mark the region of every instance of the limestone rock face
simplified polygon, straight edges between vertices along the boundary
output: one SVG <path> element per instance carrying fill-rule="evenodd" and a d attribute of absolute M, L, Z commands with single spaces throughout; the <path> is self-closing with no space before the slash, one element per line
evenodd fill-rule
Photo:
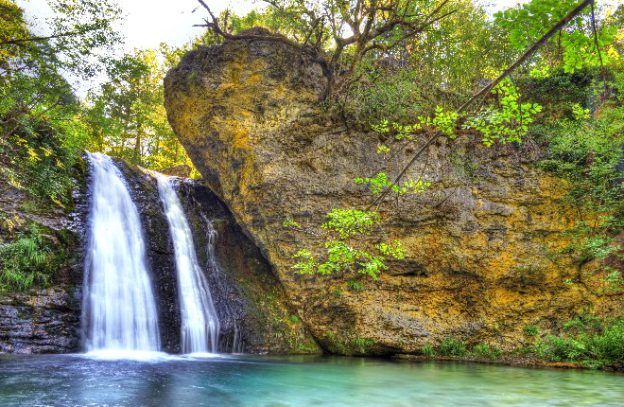
<path fill-rule="evenodd" d="M 299 248 L 319 248 L 322 241 L 318 228 L 331 207 L 366 207 L 373 199 L 368 190 L 352 182 L 355 177 L 371 176 L 381 171 L 396 175 L 418 146 L 407 146 L 390 164 L 375 152 L 380 137 L 372 132 L 350 129 L 324 112 L 322 101 L 327 83 L 322 65 L 299 49 L 278 40 L 229 40 L 221 45 L 192 51 L 165 78 L 166 102 L 170 123 L 211 190 L 225 202 L 242 228 L 257 244 L 274 269 L 291 302 L 319 343 L 327 350 L 340 353 L 370 353 L 416 352 L 426 343 L 454 337 L 471 342 L 486 341 L 506 347 L 521 345 L 526 339 L 522 331 L 527 323 L 554 330 L 560 322 L 586 310 L 606 315 L 623 306 L 621 298 L 598 298 L 579 284 L 563 284 L 585 271 L 560 252 L 572 242 L 566 232 L 581 221 L 581 214 L 562 199 L 568 186 L 561 180 L 545 175 L 534 166 L 541 152 L 532 142 L 487 148 L 468 135 L 454 141 L 439 139 L 406 175 L 431 180 L 434 186 L 421 195 L 388 198 L 380 208 L 387 236 L 374 236 L 370 239 L 399 239 L 408 252 L 408 260 L 393 262 L 378 281 L 360 278 L 363 290 L 350 290 L 348 282 L 359 277 L 351 275 L 301 277 L 292 271 L 293 255 Z M 286 219 L 297 221 L 301 228 L 283 227 Z"/>

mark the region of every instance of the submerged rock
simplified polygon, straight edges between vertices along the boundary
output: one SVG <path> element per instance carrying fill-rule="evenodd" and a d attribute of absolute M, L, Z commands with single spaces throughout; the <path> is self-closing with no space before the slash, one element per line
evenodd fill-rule
<path fill-rule="evenodd" d="M 414 154 L 415 147 L 407 146 L 397 159 L 387 163 L 375 151 L 380 139 L 376 133 L 349 128 L 324 112 L 322 101 L 327 84 L 322 64 L 304 51 L 276 39 L 227 40 L 221 45 L 190 51 L 165 79 L 166 106 L 171 125 L 210 189 L 224 201 L 244 232 L 255 242 L 274 270 L 293 308 L 324 348 L 336 353 L 415 353 L 426 343 L 453 337 L 471 342 L 488 341 L 508 348 L 524 343 L 523 327 L 530 323 L 549 330 L 573 316 L 590 310 L 604 316 L 622 308 L 622 297 L 597 297 L 580 284 L 563 284 L 585 270 L 562 252 L 571 242 L 570 229 L 584 220 L 572 204 L 563 200 L 568 187 L 564 181 L 544 174 L 534 164 L 541 156 L 539 147 L 530 142 L 486 148 L 468 134 L 454 141 L 439 138 L 406 176 L 433 181 L 433 187 L 418 196 L 389 197 L 381 208 L 387 239 L 399 239 L 408 252 L 408 261 L 393 262 L 378 282 L 361 278 L 362 290 L 350 290 L 347 281 L 359 278 L 353 275 L 297 276 L 291 268 L 294 254 L 299 248 L 318 248 L 322 241 L 314 230 L 331 208 L 368 206 L 373 198 L 365 188 L 354 184 L 353 177 L 370 177 L 380 171 L 396 174 Z M 302 227 L 284 227 L 285 220 L 293 220 Z"/>

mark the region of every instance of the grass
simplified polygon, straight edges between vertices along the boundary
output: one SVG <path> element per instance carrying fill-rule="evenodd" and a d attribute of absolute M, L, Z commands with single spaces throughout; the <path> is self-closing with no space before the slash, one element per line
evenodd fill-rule
<path fill-rule="evenodd" d="M 536 355 L 542 359 L 555 362 L 564 361 L 581 363 L 590 367 L 598 367 L 611 365 L 624 366 L 624 318 L 620 318 L 602 321 L 591 318 L 586 320 L 576 319 L 564 324 L 564 331 L 558 335 L 549 335 L 536 341 L 533 349 Z"/>
<path fill-rule="evenodd" d="M 594 316 L 582 316 L 566 322 L 562 325 L 562 331 L 557 334 L 541 334 L 537 326 L 533 325 L 526 325 L 523 330 L 526 336 L 533 338 L 533 344 L 508 350 L 503 350 L 493 345 L 485 343 L 478 343 L 470 347 L 460 339 L 454 338 L 446 338 L 437 345 L 430 343 L 425 344 L 420 351 L 422 355 L 429 358 L 442 357 L 473 358 L 484 358 L 494 360 L 507 356 L 514 358 L 530 358 L 547 362 L 569 362 L 585 367 L 595 369 L 609 367 L 624 368 L 624 318 L 601 319 Z"/>

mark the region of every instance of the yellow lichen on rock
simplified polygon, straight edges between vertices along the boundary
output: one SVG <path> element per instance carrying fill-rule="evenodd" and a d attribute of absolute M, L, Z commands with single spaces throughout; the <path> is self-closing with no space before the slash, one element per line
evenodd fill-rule
<path fill-rule="evenodd" d="M 238 40 L 191 52 L 166 78 L 166 103 L 171 124 L 207 183 L 223 199 L 243 229 L 249 234 L 271 263 L 293 306 L 319 342 L 334 352 L 356 337 L 373 340 L 369 353 L 415 352 L 425 344 L 455 337 L 471 342 L 486 341 L 506 348 L 524 343 L 523 326 L 530 324 L 549 329 L 589 307 L 607 313 L 623 304 L 621 298 L 597 297 L 582 286 L 565 283 L 580 272 L 572 257 L 563 254 L 576 238 L 569 232 L 586 220 L 566 198 L 566 182 L 543 173 L 534 165 L 539 156 L 532 148 L 510 144 L 487 148 L 466 136 L 451 142 L 440 138 L 406 176 L 434 181 L 432 187 L 418 196 L 390 197 L 381 208 L 387 235 L 400 240 L 410 256 L 404 261 L 392 263 L 378 281 L 362 281 L 366 289 L 351 292 L 348 282 L 358 275 L 300 276 L 292 271 L 293 255 L 302 247 L 319 249 L 322 240 L 317 230 L 330 209 L 340 207 L 366 208 L 373 199 L 363 187 L 353 184 L 353 178 L 371 175 L 381 171 L 395 175 L 411 156 L 397 156 L 397 162 L 387 162 L 375 152 L 379 137 L 370 131 L 349 130 L 323 111 L 321 103 L 328 84 L 322 66 L 306 52 L 276 40 Z M 285 229 L 281 224 L 290 218 L 302 227 Z"/>

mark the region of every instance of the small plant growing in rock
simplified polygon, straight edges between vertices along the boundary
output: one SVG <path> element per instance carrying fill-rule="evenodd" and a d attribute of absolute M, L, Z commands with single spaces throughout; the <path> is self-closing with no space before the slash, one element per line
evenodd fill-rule
<path fill-rule="evenodd" d="M 539 328 L 535 325 L 525 325 L 523 329 L 523 331 L 525 335 L 533 337 L 538 335 L 539 333 Z"/>
<path fill-rule="evenodd" d="M 348 288 L 352 291 L 361 291 L 364 289 L 364 285 L 361 283 L 357 281 L 353 280 L 349 280 L 347 283 Z"/>
<path fill-rule="evenodd" d="M 282 227 L 286 228 L 299 229 L 301 228 L 301 225 L 295 221 L 291 218 L 286 218 L 282 223 Z"/>
<path fill-rule="evenodd" d="M 289 318 L 290 322 L 295 323 L 295 324 L 300 322 L 300 318 L 296 315 L 290 315 Z"/>
<path fill-rule="evenodd" d="M 367 349 L 373 345 L 374 341 L 370 339 L 364 338 L 358 338 L 360 337 L 353 339 L 351 342 L 352 346 L 357 349 L 360 353 L 366 353 Z"/>
<path fill-rule="evenodd" d="M 324 244 L 326 257 L 324 262 L 317 261 L 311 250 L 301 249 L 295 253 L 294 258 L 299 261 L 292 267 L 299 274 L 316 274 L 326 275 L 341 272 L 355 272 L 367 275 L 374 279 L 378 279 L 381 272 L 387 268 L 385 261 L 389 258 L 400 260 L 406 258 L 406 253 L 399 241 L 393 241 L 389 243 L 370 244 L 360 237 L 369 236 L 372 232 L 380 229 L 381 216 L 376 212 L 353 209 L 334 209 L 328 213 L 326 222 L 321 227 L 327 231 L 327 237 Z"/>

